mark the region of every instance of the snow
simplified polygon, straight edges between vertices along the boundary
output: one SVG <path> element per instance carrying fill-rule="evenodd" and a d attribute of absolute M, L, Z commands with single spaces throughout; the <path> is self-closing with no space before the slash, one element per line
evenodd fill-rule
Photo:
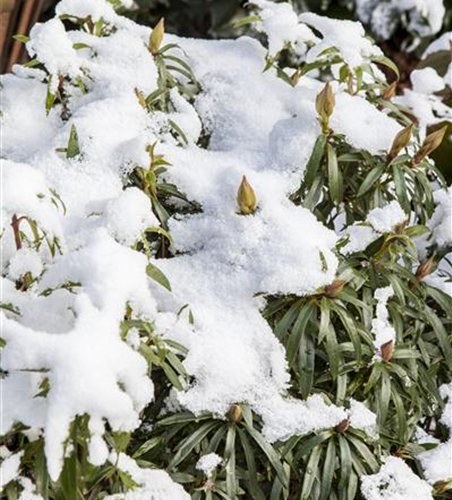
<path fill-rule="evenodd" d="M 18 500 L 43 500 L 42 496 L 35 493 L 35 488 L 33 484 L 30 480 L 30 479 L 23 477 L 19 477 L 19 481 L 23 489 L 19 496 Z"/>
<path fill-rule="evenodd" d="M 130 475 L 133 481 L 139 484 L 141 487 L 131 489 L 126 493 L 120 493 L 106 496 L 104 500 L 189 500 L 190 496 L 185 492 L 182 486 L 172 481 L 170 477 L 165 471 L 160 470 L 140 468 L 135 461 L 123 453 L 118 455 L 111 454 L 109 461 L 122 471 Z"/>
<path fill-rule="evenodd" d="M 358 149 L 366 150 L 373 154 L 377 154 L 389 150 L 396 135 L 401 130 L 401 126 L 394 120 L 378 110 L 362 97 L 357 95 L 350 95 L 343 92 L 336 95 L 336 106 L 333 113 L 330 124 L 331 128 L 336 132 L 344 134 L 348 143 Z M 350 111 L 352 108 L 354 119 L 350 120 Z"/>
<path fill-rule="evenodd" d="M 438 33 L 441 29 L 445 12 L 443 0 L 390 0 L 383 2 L 379 0 L 356 0 L 356 10 L 358 18 L 363 22 L 371 25 L 373 32 L 380 38 L 386 40 L 392 36 L 400 23 L 404 24 L 409 32 L 420 37 L 426 37 Z"/>
<path fill-rule="evenodd" d="M 365 63 L 369 59 L 373 57 L 378 57 L 383 55 L 380 49 L 367 38 L 363 26 L 358 22 L 334 19 L 308 12 L 300 15 L 299 20 L 321 33 L 323 37 L 321 41 L 308 51 L 307 56 L 307 62 L 313 62 L 323 51 L 332 47 L 336 48 L 346 64 L 351 68 L 355 68 Z"/>
<path fill-rule="evenodd" d="M 342 254 L 347 255 L 365 250 L 367 246 L 379 237 L 378 233 L 374 231 L 374 229 L 368 225 L 355 224 L 346 229 L 346 236 L 348 236 L 348 240 L 346 244 L 342 249 Z"/>
<path fill-rule="evenodd" d="M 212 474 L 215 469 L 224 461 L 220 456 L 215 453 L 210 453 L 202 456 L 198 461 L 195 467 L 204 473 L 205 476 L 209 478 Z"/>
<path fill-rule="evenodd" d="M 440 51 L 450 51 L 451 44 L 452 40 L 452 32 L 448 32 L 444 33 L 438 38 L 432 41 L 425 50 L 422 55 L 422 59 L 426 59 L 428 56 Z"/>
<path fill-rule="evenodd" d="M 77 295 L 72 306 L 76 317 L 70 330 L 61 334 L 48 333 L 23 326 L 11 319 L 3 318 L 3 335 L 7 343 L 2 356 L 3 369 L 14 372 L 31 368 L 47 369 L 51 389 L 47 398 L 42 422 L 35 422 L 44 428 L 46 453 L 50 476 L 56 479 L 60 473 L 63 454 L 62 442 L 75 415 L 87 413 L 96 424 L 106 417 L 114 430 L 133 430 L 139 423 L 138 413 L 153 397 L 152 383 L 147 376 L 147 365 L 142 357 L 119 338 L 119 325 L 128 302 L 151 314 L 155 307 L 150 297 L 143 271 L 146 265 L 146 257 L 114 243 L 102 230 L 93 236 L 93 242 L 84 249 L 59 258 L 40 283 L 43 289 L 54 287 L 67 281 L 84 283 L 83 292 Z M 20 413 L 28 408 L 23 402 L 21 407 L 12 407 L 10 411 L 17 412 L 13 420 L 26 421 L 31 417 Z M 97 425 L 96 435 L 102 434 L 103 426 Z"/>
<path fill-rule="evenodd" d="M 141 191 L 137 188 L 132 187 L 123 191 L 120 195 L 107 203 L 102 219 L 102 223 L 107 229 L 119 242 L 129 246 L 136 242 L 145 230 L 152 227 L 157 227 L 161 224 L 151 211 L 151 206 L 149 198 Z"/>
<path fill-rule="evenodd" d="M 380 288 L 376 290 L 374 296 L 377 301 L 376 311 L 376 315 L 372 322 L 372 332 L 375 338 L 374 343 L 375 348 L 378 352 L 384 344 L 395 341 L 396 335 L 395 331 L 389 321 L 389 313 L 387 307 L 387 302 L 394 294 L 393 287 L 389 286 L 384 288 Z M 380 352 L 377 357 L 381 356 Z"/>
<path fill-rule="evenodd" d="M 361 477 L 361 492 L 366 500 L 433 500 L 432 491 L 431 486 L 416 475 L 401 458 L 391 456 L 386 458 L 385 462 L 378 473 L 371 475 Z"/>
<path fill-rule="evenodd" d="M 432 217 L 428 223 L 429 226 L 432 231 L 432 235 L 431 242 L 441 248 L 452 244 L 452 186 L 447 189 L 436 190 L 434 193 L 434 199 L 436 207 Z"/>
<path fill-rule="evenodd" d="M 407 107 L 418 120 L 421 133 L 421 137 L 425 137 L 426 127 L 451 119 L 451 109 L 443 103 L 441 97 L 433 94 L 442 90 L 446 85 L 450 86 L 450 68 L 442 79 L 433 68 L 426 67 L 420 70 L 416 70 L 411 73 L 410 79 L 413 85 L 413 89 L 406 89 L 403 94 L 394 98 L 393 101 L 397 104 Z"/>
<path fill-rule="evenodd" d="M 11 481 L 16 479 L 18 475 L 21 461 L 24 453 L 22 450 L 21 452 L 11 455 L 3 460 L 0 465 L 0 492 L 3 491 L 4 487 L 8 485 Z"/>
<path fill-rule="evenodd" d="M 440 387 L 440 394 L 446 402 L 440 421 L 444 425 L 448 428 L 449 434 L 449 439 L 442 443 L 437 443 L 435 448 L 425 451 L 416 455 L 416 457 L 420 462 L 426 479 L 430 484 L 434 484 L 439 481 L 449 481 L 452 477 L 452 383 L 445 384 Z"/>
<path fill-rule="evenodd" d="M 352 399 L 350 402 L 350 409 L 348 410 L 348 414 L 351 427 L 366 432 L 369 436 L 374 438 L 378 437 L 377 426 L 377 416 L 361 402 Z"/>
<path fill-rule="evenodd" d="M 55 9 L 57 16 L 67 15 L 81 19 L 86 19 L 89 15 L 94 22 L 102 19 L 105 21 L 113 21 L 117 19 L 117 15 L 115 13 L 112 5 L 108 1 L 102 0 L 62 0 L 57 5 Z"/>
<path fill-rule="evenodd" d="M 57 79 L 60 74 L 66 74 L 75 77 L 80 74 L 79 64 L 77 60 L 77 54 L 62 22 L 58 19 L 52 19 L 45 23 L 39 23 L 34 25 L 30 33 L 30 40 L 27 44 L 27 49 L 30 55 L 36 57 L 38 61 L 45 65 L 50 74 Z"/>
<path fill-rule="evenodd" d="M 400 224 L 406 221 L 407 217 L 397 201 L 394 200 L 382 207 L 377 207 L 373 209 L 368 213 L 365 221 L 361 223 L 356 223 L 346 228 L 344 236 L 348 237 L 348 241 L 341 250 L 344 255 L 347 255 L 365 250 L 367 246 L 375 240 L 382 234 L 392 232 Z"/>
<path fill-rule="evenodd" d="M 27 273 L 30 273 L 34 277 L 39 276 L 43 269 L 42 260 L 37 252 L 27 248 L 22 248 L 14 254 L 9 263 L 8 274 L 12 280 L 17 280 Z"/>
<path fill-rule="evenodd" d="M 366 220 L 378 233 L 387 233 L 392 231 L 399 225 L 406 221 L 407 217 L 397 200 L 393 200 L 388 204 L 380 208 L 378 207 L 371 210 L 368 215 Z"/>
<path fill-rule="evenodd" d="M 269 53 L 274 55 L 281 51 L 289 43 L 295 44 L 298 42 L 315 41 L 316 37 L 308 27 L 300 23 L 297 15 L 289 3 L 277 3 L 265 0 L 253 0 L 251 3 L 259 8 L 259 13 L 260 21 L 256 26 L 257 29 L 266 33 L 268 37 Z"/>
<path fill-rule="evenodd" d="M 413 85 L 413 91 L 424 94 L 431 94 L 443 90 L 445 86 L 445 82 L 443 80 L 433 68 L 428 67 L 420 70 L 415 70 L 411 73 L 410 78 Z"/>

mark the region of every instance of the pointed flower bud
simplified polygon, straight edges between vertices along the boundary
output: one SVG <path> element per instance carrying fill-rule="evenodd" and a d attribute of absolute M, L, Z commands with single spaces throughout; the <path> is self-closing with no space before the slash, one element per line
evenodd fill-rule
<path fill-rule="evenodd" d="M 340 434 L 344 434 L 349 428 L 350 426 L 350 422 L 348 418 L 347 418 L 342 421 L 335 427 L 335 431 Z"/>
<path fill-rule="evenodd" d="M 324 133 L 328 132 L 329 126 L 329 119 L 332 114 L 334 110 L 335 104 L 335 97 L 329 82 L 327 82 L 321 92 L 317 94 L 316 99 L 315 106 L 321 122 Z"/>
<path fill-rule="evenodd" d="M 389 101 L 390 100 L 394 97 L 396 92 L 398 81 L 395 81 L 389 85 L 385 90 L 382 95 L 382 98 Z"/>
<path fill-rule="evenodd" d="M 430 275 L 433 270 L 435 263 L 435 257 L 436 256 L 432 255 L 418 267 L 416 274 L 416 279 L 420 282 L 424 280 L 428 275 Z"/>
<path fill-rule="evenodd" d="M 413 164 L 416 165 L 420 163 L 420 162 L 437 148 L 439 147 L 443 139 L 447 129 L 447 124 L 441 128 L 429 134 L 425 139 L 421 147 L 415 156 L 413 160 Z"/>
<path fill-rule="evenodd" d="M 242 418 L 242 412 L 241 407 L 237 404 L 232 404 L 227 413 L 227 418 L 232 422 L 238 423 Z"/>
<path fill-rule="evenodd" d="M 390 340 L 380 346 L 380 354 L 383 361 L 388 362 L 391 360 L 394 352 L 394 344 L 393 340 Z"/>
<path fill-rule="evenodd" d="M 237 195 L 237 201 L 239 208 L 241 214 L 245 215 L 249 215 L 254 213 L 256 209 L 257 201 L 256 196 L 253 189 L 246 179 L 246 176 L 243 176 Z"/>
<path fill-rule="evenodd" d="M 149 49 L 153 55 L 157 55 L 159 51 L 163 39 L 164 33 L 164 19 L 162 18 L 154 28 L 151 33 L 149 40 Z"/>
<path fill-rule="evenodd" d="M 299 69 L 297 69 L 291 76 L 290 78 L 293 86 L 295 87 L 298 84 L 301 77 L 301 73 Z"/>
<path fill-rule="evenodd" d="M 413 127 L 414 126 L 412 123 L 397 133 L 394 139 L 389 153 L 387 158 L 388 162 L 392 161 L 409 143 L 411 139 Z"/>
<path fill-rule="evenodd" d="M 145 109 L 147 109 L 147 106 L 146 99 L 143 93 L 137 88 L 135 88 L 134 91 L 140 105 Z"/>
<path fill-rule="evenodd" d="M 325 287 L 325 295 L 332 298 L 338 296 L 342 291 L 346 283 L 346 281 L 342 280 L 335 280 L 330 284 L 326 286 Z"/>

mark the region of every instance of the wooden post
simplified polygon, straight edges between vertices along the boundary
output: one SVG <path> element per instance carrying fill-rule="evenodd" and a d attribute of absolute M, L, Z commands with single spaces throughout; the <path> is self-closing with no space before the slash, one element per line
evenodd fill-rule
<path fill-rule="evenodd" d="M 26 52 L 23 44 L 12 38 L 15 34 L 28 35 L 31 28 L 39 19 L 42 12 L 45 0 L 0 0 L 0 52 L 1 56 L 0 65 L 0 73 L 10 72 L 14 64 L 26 61 Z"/>

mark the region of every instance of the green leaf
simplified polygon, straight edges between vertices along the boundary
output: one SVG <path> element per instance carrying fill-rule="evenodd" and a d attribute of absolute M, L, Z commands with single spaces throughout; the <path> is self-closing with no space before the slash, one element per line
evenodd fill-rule
<path fill-rule="evenodd" d="M 288 477 L 283 467 L 280 457 L 271 444 L 255 429 L 251 427 L 247 427 L 247 431 L 253 439 L 261 449 L 267 457 L 273 468 L 274 468 L 277 475 L 284 488 L 289 488 L 289 482 Z"/>
<path fill-rule="evenodd" d="M 245 433 L 242 429 L 238 428 L 239 437 L 245 456 L 247 467 L 248 478 L 249 492 L 253 500 L 265 500 L 265 496 L 260 487 L 258 478 L 256 465 L 255 461 L 254 452 L 247 437 Z"/>
<path fill-rule="evenodd" d="M 315 361 L 315 344 L 310 334 L 305 329 L 302 333 L 298 355 L 298 370 L 300 389 L 303 398 L 305 399 L 309 396 L 314 381 Z"/>
<path fill-rule="evenodd" d="M 312 497 L 310 495 L 317 474 L 320 458 L 322 454 L 322 446 L 318 446 L 313 449 L 310 455 L 309 459 L 307 463 L 303 481 L 302 489 L 300 498 L 303 500 L 308 500 Z"/>
<path fill-rule="evenodd" d="M 0 302 L 0 308 L 8 311 L 12 313 L 20 316 L 21 315 L 20 311 L 18 307 L 10 303 L 6 303 Z"/>
<path fill-rule="evenodd" d="M 332 201 L 337 205 L 341 203 L 343 198 L 343 182 L 341 170 L 339 168 L 335 149 L 330 145 L 332 144 L 327 144 L 327 155 L 328 177 L 328 181 L 330 192 L 330 196 Z"/>
<path fill-rule="evenodd" d="M 352 461 L 350 449 L 347 439 L 343 435 L 338 435 L 340 451 L 341 474 L 339 484 L 339 490 L 343 490 L 347 488 L 349 481 L 351 473 L 352 467 Z"/>
<path fill-rule="evenodd" d="M 333 380 L 337 379 L 339 372 L 339 368 L 342 358 L 340 355 L 336 333 L 333 326 L 332 327 L 331 322 L 327 330 L 326 341 L 326 352 L 328 356 L 328 359 Z"/>
<path fill-rule="evenodd" d="M 452 346 L 447 332 L 442 322 L 431 308 L 425 305 L 424 309 L 424 313 L 428 321 L 431 325 L 438 339 L 439 344 L 444 355 L 444 361 L 450 370 L 452 370 Z"/>
<path fill-rule="evenodd" d="M 379 410 L 377 414 L 379 421 L 379 425 L 383 425 L 385 423 L 388 412 L 389 405 L 391 396 L 391 379 L 386 370 L 382 370 L 381 382 L 379 396 Z"/>
<path fill-rule="evenodd" d="M 283 340 L 288 334 L 290 328 L 297 317 L 303 305 L 303 300 L 296 300 L 285 313 L 281 319 L 277 323 L 275 329 L 275 334 L 278 339 Z"/>
<path fill-rule="evenodd" d="M 328 500 L 331 488 L 335 470 L 336 456 L 336 443 L 334 439 L 330 439 L 327 446 L 323 468 L 320 495 L 320 500 Z"/>
<path fill-rule="evenodd" d="M 400 74 L 399 70 L 397 66 L 392 60 L 387 57 L 383 56 L 376 56 L 372 57 L 371 56 L 371 60 L 376 63 L 383 65 L 387 67 L 393 71 L 398 79 L 400 78 Z"/>
<path fill-rule="evenodd" d="M 47 89 L 45 105 L 46 113 L 49 114 L 49 113 L 52 108 L 55 101 L 56 97 L 55 93 L 51 92 L 52 85 L 51 87 L 52 76 L 50 76 L 47 85 Z"/>
<path fill-rule="evenodd" d="M 166 376 L 173 386 L 178 390 L 183 390 L 183 387 L 176 372 L 174 370 L 168 363 L 164 362 L 161 366 Z"/>
<path fill-rule="evenodd" d="M 379 468 L 379 464 L 375 458 L 374 453 L 369 449 L 365 443 L 358 438 L 348 433 L 347 438 L 352 444 L 359 454 L 364 459 L 364 463 L 368 465 L 373 473 L 378 472 Z"/>
<path fill-rule="evenodd" d="M 182 130 L 172 119 L 168 120 L 168 123 L 171 129 L 173 129 L 177 136 L 178 134 L 184 143 L 187 145 L 188 144 L 188 140 L 185 134 Z"/>
<path fill-rule="evenodd" d="M 333 431 L 327 430 L 313 436 L 307 439 L 300 438 L 299 441 L 301 440 L 303 441 L 301 445 L 296 447 L 296 451 L 294 457 L 295 461 L 297 461 L 302 457 L 309 454 L 314 448 L 329 439 L 333 436 Z"/>
<path fill-rule="evenodd" d="M 326 337 L 328 333 L 330 326 L 330 311 L 329 302 L 326 298 L 322 298 L 320 305 L 320 314 L 321 312 L 320 322 L 318 344 L 321 344 Z"/>
<path fill-rule="evenodd" d="M 146 268 L 146 272 L 148 276 L 161 285 L 169 291 L 172 291 L 169 281 L 162 271 L 159 269 L 154 265 L 150 263 L 149 263 Z"/>
<path fill-rule="evenodd" d="M 75 50 L 88 49 L 86 48 L 90 49 L 91 47 L 91 46 L 85 43 L 75 43 L 74 42 L 73 47 Z"/>
<path fill-rule="evenodd" d="M 245 17 L 235 22 L 234 23 L 234 28 L 239 28 L 244 26 L 261 20 L 260 16 L 258 15 L 252 15 Z"/>
<path fill-rule="evenodd" d="M 224 454 L 226 462 L 226 490 L 229 497 L 233 500 L 237 499 L 236 494 L 237 490 L 236 471 L 235 444 L 236 434 L 236 424 L 230 424 L 228 428 L 226 439 L 225 450 Z"/>
<path fill-rule="evenodd" d="M 402 444 L 405 444 L 407 439 L 407 417 L 404 405 L 402 399 L 394 385 L 391 388 L 391 393 L 395 408 L 396 412 L 398 427 L 398 438 Z"/>
<path fill-rule="evenodd" d="M 69 159 L 73 158 L 80 154 L 80 150 L 79 146 L 77 130 L 74 124 L 71 127 L 68 143 L 66 151 L 66 157 Z"/>
<path fill-rule="evenodd" d="M 206 436 L 216 427 L 221 424 L 217 421 L 211 421 L 203 424 L 191 434 L 183 441 L 179 445 L 177 448 L 177 451 L 172 458 L 168 466 L 168 470 L 171 471 L 185 459 L 192 452 L 195 447 L 199 445 Z"/>
<path fill-rule="evenodd" d="M 286 353 L 289 366 L 293 366 L 296 360 L 300 345 L 302 336 L 305 329 L 314 309 L 314 304 L 310 301 L 305 303 L 300 311 L 298 316 L 292 328 L 291 333 L 287 342 Z"/>
<path fill-rule="evenodd" d="M 17 34 L 12 37 L 12 38 L 20 42 L 25 44 L 30 41 L 30 37 L 26 36 L 22 34 Z"/>
<path fill-rule="evenodd" d="M 164 441 L 163 437 L 161 436 L 156 436 L 146 441 L 138 447 L 138 449 L 134 452 L 132 456 L 136 459 L 150 451 L 156 447 L 162 445 Z"/>
<path fill-rule="evenodd" d="M 407 195 L 408 191 L 402 166 L 396 164 L 392 166 L 394 183 L 398 200 L 405 213 L 409 214 L 411 211 L 411 206 Z"/>
<path fill-rule="evenodd" d="M 78 474 L 77 457 L 75 451 L 69 456 L 71 457 L 65 459 L 63 469 L 60 480 L 64 498 L 64 500 L 79 500 L 78 478 Z"/>
<path fill-rule="evenodd" d="M 368 173 L 363 182 L 359 188 L 357 194 L 357 198 L 363 195 L 370 190 L 375 183 L 380 179 L 382 174 L 384 170 L 384 166 L 380 165 L 375 167 Z"/>
<path fill-rule="evenodd" d="M 325 152 L 326 136 L 323 134 L 318 137 L 316 141 L 311 155 L 306 166 L 304 178 L 304 182 L 306 186 L 311 186 L 313 182 L 321 163 L 323 156 Z"/>
<path fill-rule="evenodd" d="M 36 453 L 34 464 L 36 491 L 40 495 L 45 499 L 49 498 L 48 497 L 48 492 L 50 481 L 47 469 L 45 453 L 44 448 L 44 443 L 42 440 Z"/>

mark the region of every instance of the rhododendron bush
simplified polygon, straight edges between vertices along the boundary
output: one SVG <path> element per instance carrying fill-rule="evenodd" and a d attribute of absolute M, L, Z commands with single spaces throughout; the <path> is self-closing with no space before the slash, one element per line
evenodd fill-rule
<path fill-rule="evenodd" d="M 312 499 L 421 500 L 452 497 L 452 362 L 450 273 L 448 255 L 451 249 L 451 192 L 430 156 L 443 140 L 450 111 L 443 99 L 450 87 L 450 67 L 444 75 L 427 66 L 412 73 L 412 88 L 396 95 L 397 68 L 366 35 L 361 24 L 305 13 L 298 16 L 288 3 L 253 0 L 248 36 L 222 41 L 184 39 L 165 33 L 163 20 L 151 30 L 118 15 L 105 0 L 61 0 L 55 18 L 34 27 L 25 42 L 31 61 L 2 77 L 2 409 L 0 482 L 5 499 L 52 500 Z M 448 47 L 450 36 L 445 34 L 428 49 L 430 54 Z"/>

